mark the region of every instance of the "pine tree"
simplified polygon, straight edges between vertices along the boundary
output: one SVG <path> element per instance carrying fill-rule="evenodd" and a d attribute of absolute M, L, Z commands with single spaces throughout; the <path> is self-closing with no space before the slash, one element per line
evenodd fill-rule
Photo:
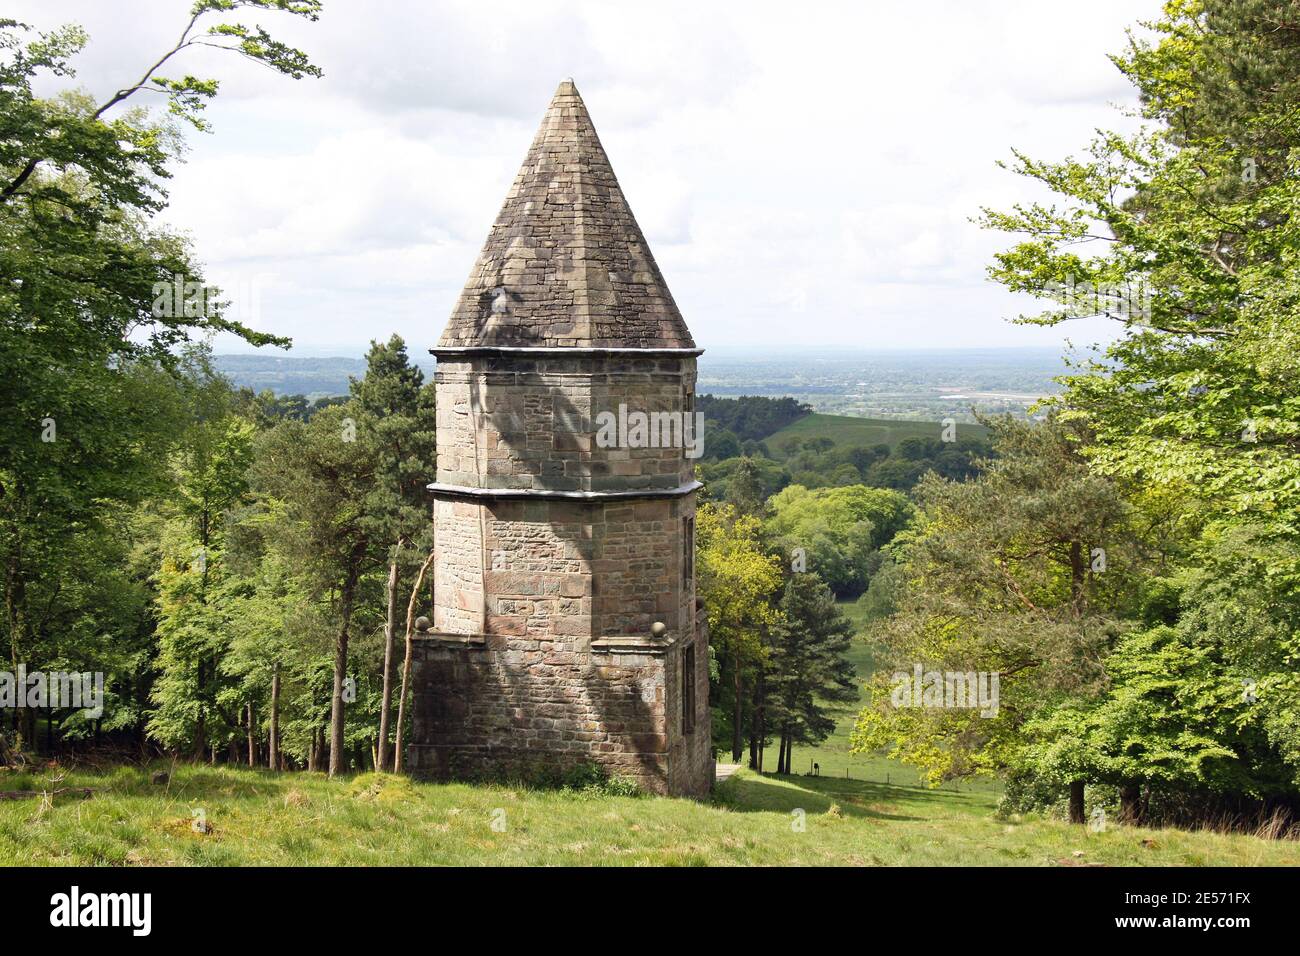
<path fill-rule="evenodd" d="M 772 630 L 772 640 L 764 674 L 765 702 L 771 724 L 778 733 L 780 744 L 777 773 L 792 773 L 791 751 L 794 743 L 816 744 L 834 732 L 834 720 L 827 714 L 827 703 L 856 700 L 856 680 L 853 666 L 846 656 L 853 634 L 853 625 L 838 608 L 830 589 L 813 571 L 789 575 L 779 604 L 780 620 Z"/>
<path fill-rule="evenodd" d="M 351 396 L 376 451 L 374 485 L 364 502 L 375 539 L 388 544 L 384 649 L 377 758 L 380 770 L 390 768 L 390 721 L 394 681 L 393 660 L 402 590 L 400 586 L 403 571 L 411 572 L 432 547 L 432 525 L 423 491 L 436 466 L 435 395 L 432 384 L 424 384 L 421 370 L 409 362 L 403 340 L 394 334 L 387 343 L 371 342 L 365 377 L 351 382 Z"/>
<path fill-rule="evenodd" d="M 329 596 L 334 618 L 334 657 L 331 702 L 329 771 L 332 776 L 345 770 L 345 704 L 356 697 L 344 693 L 348 682 L 348 652 L 353 626 L 353 616 L 359 605 L 367 573 L 381 565 L 386 555 L 386 541 L 377 540 L 377 526 L 366 507 L 376 489 L 378 451 L 374 443 L 374 431 L 360 426 L 361 412 L 354 401 L 325 408 L 306 423 L 290 420 L 283 421 L 260 439 L 253 473 L 255 487 L 283 504 L 285 521 L 279 542 L 309 580 L 316 593 Z"/>

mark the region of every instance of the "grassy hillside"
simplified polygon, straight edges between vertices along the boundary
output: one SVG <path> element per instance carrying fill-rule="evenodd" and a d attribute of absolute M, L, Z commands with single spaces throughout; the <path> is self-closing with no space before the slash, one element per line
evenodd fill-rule
<path fill-rule="evenodd" d="M 439 785 L 372 775 L 333 782 L 318 774 L 274 774 L 244 769 L 178 766 L 167 785 L 151 784 L 149 768 L 122 768 L 103 774 L 69 774 L 58 783 L 47 774 L 0 776 L 4 790 L 95 787 L 94 795 L 0 801 L 0 865 L 380 865 L 441 864 L 464 865 L 773 865 L 777 864 L 1064 865 L 1097 862 L 1119 865 L 1300 864 L 1300 845 L 1239 836 L 1114 828 L 1100 834 L 1054 821 L 996 819 L 990 793 L 955 793 L 824 777 L 760 778 L 743 771 L 720 786 L 714 802 L 531 791 L 497 786 Z M 197 832 L 193 825 L 195 810 L 202 810 L 209 832 Z"/>
<path fill-rule="evenodd" d="M 869 446 L 882 443 L 892 446 L 907 438 L 940 439 L 941 425 L 936 422 L 927 422 L 863 418 L 815 413 L 791 423 L 764 439 L 765 444 L 773 455 L 780 455 L 782 443 L 791 436 L 803 441 L 824 437 L 831 439 L 836 445 L 853 446 Z M 960 441 L 964 437 L 985 438 L 989 430 L 982 425 L 958 423 L 956 435 Z"/>
<path fill-rule="evenodd" d="M 38 791 L 52 796 L 0 801 L 0 865 L 525 865 L 1082 865 L 1300 865 L 1300 843 L 1207 833 L 1111 828 L 1101 834 L 1053 820 L 995 817 L 997 788 L 994 782 L 933 790 L 918 786 L 914 773 L 880 757 L 848 754 L 848 735 L 857 705 L 839 707 L 836 733 L 819 748 L 795 748 L 795 777 L 759 776 L 743 769 L 719 787 L 712 802 L 457 784 L 427 784 L 375 773 L 332 782 L 322 775 L 188 765 L 120 768 L 103 773 L 42 770 L 23 774 L 0 771 L 0 791 Z M 860 675 L 871 673 L 871 648 L 862 640 L 851 651 Z M 821 777 L 801 776 L 811 758 L 821 763 Z M 151 783 L 151 770 L 170 770 L 166 784 Z M 845 604 L 846 611 L 860 616 L 858 604 Z M 196 818 L 208 825 L 208 833 L 195 828 Z M 89 798 L 71 791 L 91 787 Z"/>

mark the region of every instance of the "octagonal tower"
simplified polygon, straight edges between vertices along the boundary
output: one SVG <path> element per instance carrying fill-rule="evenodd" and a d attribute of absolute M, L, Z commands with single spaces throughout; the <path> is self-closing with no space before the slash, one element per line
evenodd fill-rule
<path fill-rule="evenodd" d="M 594 762 L 655 792 L 702 795 L 714 779 L 708 708 L 707 632 L 696 600 L 694 564 L 695 458 L 702 437 L 694 407 L 697 350 L 612 171 L 580 95 L 567 79 L 557 91 L 437 347 L 437 480 L 430 485 L 436 541 L 432 627 L 417 634 L 414 656 L 414 724 L 408 763 L 413 773 L 440 778 L 559 773 L 579 763 Z"/>

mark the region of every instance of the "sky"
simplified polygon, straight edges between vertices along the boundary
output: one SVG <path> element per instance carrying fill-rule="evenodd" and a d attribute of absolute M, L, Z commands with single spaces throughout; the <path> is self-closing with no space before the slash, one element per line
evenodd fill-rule
<path fill-rule="evenodd" d="M 1159 0 L 870 0 L 866 2 L 575 2 L 326 0 L 319 23 L 253 10 L 239 16 L 306 51 L 325 76 L 294 81 L 229 54 L 189 49 L 170 73 L 219 77 L 222 91 L 207 112 L 213 131 L 189 134 L 187 155 L 170 183 L 166 224 L 189 235 L 208 278 L 225 289 L 235 318 L 294 339 L 294 355 L 360 355 L 369 340 L 399 333 L 415 355 L 435 344 L 558 83 L 571 76 L 584 98 L 619 180 L 696 341 L 706 349 L 786 348 L 887 349 L 1088 345 L 1116 334 L 1105 320 L 1079 320 L 1051 330 L 1014 325 L 1008 319 L 1037 309 L 1032 299 L 1009 295 L 985 276 L 993 254 L 1012 242 L 973 223 L 981 209 L 1045 198 L 1040 187 L 997 166 L 1016 148 L 1046 160 L 1081 152 L 1096 128 L 1132 128 L 1133 91 L 1106 56 L 1126 45 L 1125 30 L 1158 14 Z M 139 76 L 173 42 L 188 18 L 187 0 L 6 0 L 7 14 L 42 29 L 78 22 L 91 34 L 73 81 L 101 100 Z M 217 352 L 247 351 L 236 339 L 218 339 Z"/>

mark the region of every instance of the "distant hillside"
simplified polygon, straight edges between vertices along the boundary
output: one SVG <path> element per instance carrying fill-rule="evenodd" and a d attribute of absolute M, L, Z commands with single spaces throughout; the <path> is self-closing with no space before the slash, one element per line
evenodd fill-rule
<path fill-rule="evenodd" d="M 349 376 L 361 377 L 365 371 L 364 358 L 279 356 L 274 354 L 254 355 L 226 355 L 214 355 L 214 363 L 219 371 L 227 377 L 238 387 L 246 387 L 258 392 L 268 389 L 278 395 L 306 395 L 309 399 L 345 395 L 349 392 Z M 427 377 L 432 372 L 432 362 L 423 368 Z"/>
<path fill-rule="evenodd" d="M 942 426 L 937 422 L 926 422 L 863 418 L 815 413 L 793 422 L 764 439 L 764 443 L 773 455 L 784 456 L 782 446 L 790 438 L 806 441 L 819 438 L 829 438 L 836 446 L 867 447 L 882 443 L 893 447 L 906 438 L 940 439 Z M 977 424 L 957 423 L 956 434 L 959 441 L 965 438 L 984 439 L 989 435 L 989 428 Z"/>

